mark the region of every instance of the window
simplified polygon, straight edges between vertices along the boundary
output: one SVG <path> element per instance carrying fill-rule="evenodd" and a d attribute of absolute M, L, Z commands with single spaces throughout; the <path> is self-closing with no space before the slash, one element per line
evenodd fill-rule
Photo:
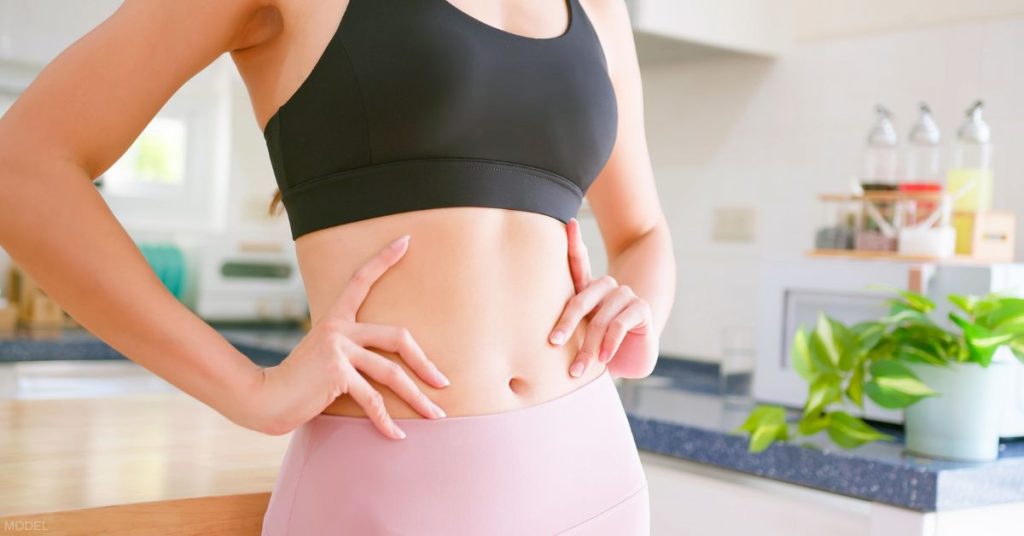
<path fill-rule="evenodd" d="M 164 196 L 182 189 L 185 181 L 186 159 L 186 125 L 184 120 L 176 118 L 158 116 L 153 119 L 121 158 L 104 174 L 103 185 L 104 189 L 111 194 L 127 196 Z"/>

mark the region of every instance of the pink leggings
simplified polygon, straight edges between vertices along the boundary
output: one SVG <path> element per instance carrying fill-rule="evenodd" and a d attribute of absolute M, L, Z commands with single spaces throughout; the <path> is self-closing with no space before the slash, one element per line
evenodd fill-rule
<path fill-rule="evenodd" d="M 538 404 L 501 413 L 449 417 L 438 420 L 416 417 L 397 420 L 408 436 L 402 440 L 386 439 L 366 417 L 319 415 L 293 432 L 264 520 L 262 536 L 307 535 L 508 535 L 525 536 L 542 535 L 649 536 L 648 484 L 628 422 L 612 377 L 607 371 L 560 397 Z"/>

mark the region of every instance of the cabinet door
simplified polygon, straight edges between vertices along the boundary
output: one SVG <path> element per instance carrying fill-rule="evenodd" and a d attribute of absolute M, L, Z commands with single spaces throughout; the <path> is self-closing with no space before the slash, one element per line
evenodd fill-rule
<path fill-rule="evenodd" d="M 713 535 L 806 536 L 863 536 L 868 533 L 872 503 L 860 500 L 686 461 L 667 456 L 641 451 L 641 458 L 648 481 L 651 507 L 652 536 Z"/>

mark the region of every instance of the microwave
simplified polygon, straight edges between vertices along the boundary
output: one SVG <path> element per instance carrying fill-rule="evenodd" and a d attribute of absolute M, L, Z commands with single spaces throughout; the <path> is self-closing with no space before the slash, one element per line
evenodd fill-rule
<path fill-rule="evenodd" d="M 227 232 L 205 236 L 197 264 L 194 310 L 198 316 L 209 321 L 304 321 L 308 316 L 308 302 L 292 242 L 288 238 L 237 232 Z"/>
<path fill-rule="evenodd" d="M 790 261 L 767 261 L 763 263 L 757 303 L 759 318 L 756 335 L 756 366 L 753 382 L 753 395 L 759 401 L 800 408 L 807 397 L 807 384 L 791 367 L 791 347 L 793 336 L 799 327 L 813 328 L 820 311 L 844 323 L 851 323 L 878 318 L 888 312 L 887 300 L 892 294 L 876 287 L 883 286 L 915 290 L 930 297 L 937 305 L 932 317 L 938 322 L 947 322 L 947 312 L 953 309 L 946 296 L 953 293 L 978 295 L 996 291 L 1024 297 L 1024 264 L 959 262 L 955 261 L 930 262 L 878 259 L 809 257 Z M 1016 359 L 1008 359 L 1010 373 L 1000 378 L 1004 395 L 999 410 L 1002 414 L 1000 435 L 1004 438 L 1024 436 L 1024 365 Z M 880 407 L 865 397 L 862 417 L 883 422 L 903 423 L 903 411 Z"/>

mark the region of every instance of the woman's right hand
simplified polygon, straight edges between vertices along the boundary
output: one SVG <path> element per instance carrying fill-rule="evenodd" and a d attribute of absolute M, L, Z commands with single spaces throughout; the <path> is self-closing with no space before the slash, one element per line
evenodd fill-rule
<path fill-rule="evenodd" d="M 263 369 L 261 399 L 256 405 L 265 411 L 266 432 L 275 435 L 287 433 L 320 413 L 339 396 L 347 393 L 361 406 L 377 429 L 386 436 L 397 439 L 406 437 L 386 411 L 382 395 L 370 385 L 361 373 L 365 374 L 388 387 L 428 419 L 445 417 L 444 412 L 424 394 L 399 364 L 364 347 L 371 346 L 399 354 L 420 378 L 440 388 L 449 385 L 448 380 L 426 356 L 407 329 L 393 326 L 355 322 L 356 314 L 374 282 L 404 255 L 408 248 L 409 234 L 392 242 L 357 270 L 332 306 L 279 365 Z"/>

